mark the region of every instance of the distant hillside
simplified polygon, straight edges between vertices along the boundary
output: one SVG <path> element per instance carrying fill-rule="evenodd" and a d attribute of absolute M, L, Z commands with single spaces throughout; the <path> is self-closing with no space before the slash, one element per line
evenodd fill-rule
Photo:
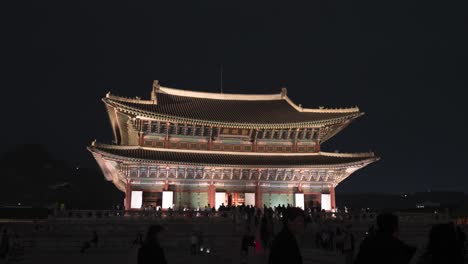
<path fill-rule="evenodd" d="M 44 146 L 35 144 L 28 144 L 19 146 L 7 152 L 0 156 L 0 165 L 2 169 L 0 172 L 1 181 L 0 188 L 0 204 L 18 204 L 36 206 L 51 206 L 58 203 L 65 203 L 67 208 L 72 208 L 95 209 L 99 208 L 106 209 L 117 203 L 122 203 L 124 194 L 116 189 L 111 183 L 105 180 L 98 168 L 79 168 L 73 167 L 63 161 L 55 159 L 52 157 Z"/>
<path fill-rule="evenodd" d="M 370 193 L 344 193 L 336 192 L 336 200 L 337 206 L 342 208 L 345 206 L 349 208 L 369 208 L 373 210 L 400 209 L 414 209 L 419 204 L 423 204 L 427 203 L 438 204 L 438 207 L 445 208 L 459 208 L 464 206 L 468 200 L 468 196 L 462 192 L 452 191 L 454 192 L 444 191 L 434 191 L 430 192 L 419 192 L 403 194 L 392 194 Z"/>

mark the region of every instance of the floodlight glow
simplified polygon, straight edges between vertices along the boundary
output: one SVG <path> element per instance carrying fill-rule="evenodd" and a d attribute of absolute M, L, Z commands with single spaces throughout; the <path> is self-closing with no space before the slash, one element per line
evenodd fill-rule
<path fill-rule="evenodd" d="M 304 209 L 304 194 L 302 193 L 295 193 L 295 206 L 300 208 L 303 209 Z"/>
<path fill-rule="evenodd" d="M 331 195 L 329 194 L 321 194 L 321 208 L 326 211 L 330 211 L 331 209 Z"/>
<path fill-rule="evenodd" d="M 162 207 L 163 209 L 167 209 L 171 207 L 172 207 L 173 203 L 173 192 L 171 191 L 163 191 L 162 198 Z"/>
<path fill-rule="evenodd" d="M 143 192 L 141 191 L 132 191 L 131 198 L 131 208 L 134 209 L 141 209 L 142 205 Z"/>
<path fill-rule="evenodd" d="M 248 205 L 255 206 L 255 193 L 245 193 L 245 206 L 250 206 Z"/>
<path fill-rule="evenodd" d="M 218 210 L 221 205 L 226 202 L 225 199 L 226 201 L 226 196 L 225 192 L 216 192 L 215 197 L 215 209 Z"/>

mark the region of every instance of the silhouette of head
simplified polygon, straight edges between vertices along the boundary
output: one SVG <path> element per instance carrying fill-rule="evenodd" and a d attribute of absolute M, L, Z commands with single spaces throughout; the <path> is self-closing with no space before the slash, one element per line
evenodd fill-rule
<path fill-rule="evenodd" d="M 304 212 L 302 209 L 295 207 L 290 207 L 285 210 L 285 212 L 283 216 L 283 224 L 294 234 L 301 234 L 304 230 L 304 225 L 305 219 Z"/>
<path fill-rule="evenodd" d="M 377 223 L 378 231 L 382 233 L 389 234 L 393 235 L 397 233 L 399 228 L 398 218 L 396 215 L 389 213 L 382 213 L 384 214 L 379 214 L 377 217 Z"/>
<path fill-rule="evenodd" d="M 148 231 L 145 240 L 145 244 L 154 244 L 158 243 L 158 236 L 164 229 L 162 226 L 158 225 L 151 225 L 148 229 Z"/>
<path fill-rule="evenodd" d="M 464 255 L 463 257 L 464 252 L 463 248 L 464 246 L 465 240 L 463 232 L 459 229 L 452 223 L 446 223 L 434 225 L 431 229 L 429 236 L 429 240 L 425 256 L 430 258 L 430 263 L 463 263 Z"/>

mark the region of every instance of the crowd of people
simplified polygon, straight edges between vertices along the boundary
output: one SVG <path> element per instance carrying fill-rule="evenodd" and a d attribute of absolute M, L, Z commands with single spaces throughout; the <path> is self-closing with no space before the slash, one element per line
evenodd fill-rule
<path fill-rule="evenodd" d="M 216 210 L 207 206 L 205 211 L 195 211 L 205 213 L 209 216 L 215 213 L 222 217 L 231 217 L 236 225 L 243 227 L 243 234 L 241 242 L 241 261 L 247 264 L 248 257 L 253 254 L 261 254 L 269 264 L 284 263 L 293 264 L 302 262 L 301 248 L 310 247 L 343 255 L 347 264 L 390 263 L 432 264 L 445 263 L 466 263 L 466 235 L 460 227 L 452 223 L 442 223 L 434 225 L 429 232 L 427 247 L 420 251 L 399 239 L 400 231 L 398 218 L 395 214 L 387 213 L 379 214 L 376 218 L 375 224 L 370 227 L 362 240 L 360 235 L 353 232 L 352 222 L 337 217 L 331 218 L 319 211 L 303 210 L 288 204 L 271 208 L 265 206 L 261 209 L 243 205 L 239 206 L 226 206 L 222 205 Z M 138 263 L 152 263 L 157 260 L 161 263 L 166 263 L 164 251 L 159 241 L 164 229 L 161 225 L 152 225 L 145 236 L 139 233 L 131 246 L 138 247 Z M 5 261 L 18 247 L 18 235 L 5 228 L 1 228 L 0 253 L 0 261 Z M 210 254 L 210 246 L 203 234 L 202 230 L 195 230 L 190 236 L 190 255 Z M 83 253 L 93 246 L 97 246 L 99 240 L 98 233 L 94 230 L 90 239 L 84 242 L 79 252 Z M 38 223 L 34 228 L 42 228 Z"/>
<path fill-rule="evenodd" d="M 1 232 L 0 249 L 0 263 L 5 263 L 13 261 L 17 261 L 23 256 L 24 252 L 24 248 L 22 243 L 21 238 L 18 233 L 8 229 L 7 227 L 0 227 Z"/>
<path fill-rule="evenodd" d="M 340 225 L 332 221 L 323 221 L 299 208 L 290 206 L 280 206 L 275 208 L 263 208 L 263 210 L 247 207 L 240 207 L 236 209 L 245 216 L 245 227 L 241 245 L 242 263 L 247 263 L 247 255 L 252 251 L 257 253 L 259 252 L 267 256 L 266 262 L 270 264 L 278 264 L 282 263 L 293 264 L 303 263 L 300 246 L 305 233 L 313 234 L 314 246 L 323 250 L 336 251 L 344 255 L 345 263 L 350 264 L 366 264 L 371 263 L 406 264 L 410 263 L 425 264 L 435 264 L 444 263 L 459 264 L 466 263 L 466 236 L 462 229 L 452 223 L 443 223 L 434 225 L 430 231 L 427 246 L 420 255 L 416 254 L 417 248 L 409 245 L 399 239 L 399 220 L 395 214 L 383 213 L 378 215 L 376 221 L 376 227 L 371 227 L 362 241 L 357 241 L 352 231 L 352 227 L 349 223 Z M 192 236 L 192 254 L 196 254 L 200 246 L 200 235 L 195 232 Z M 140 264 L 149 263 L 144 261 L 148 245 L 144 244 L 140 250 L 138 259 Z M 153 252 L 159 252 L 157 258 L 164 264 L 166 260 L 159 244 L 153 246 L 158 249 Z M 155 227 L 150 227 L 147 237 L 153 235 Z M 274 223 L 279 220 L 281 223 L 280 227 Z M 163 231 L 162 227 L 156 230 Z"/>

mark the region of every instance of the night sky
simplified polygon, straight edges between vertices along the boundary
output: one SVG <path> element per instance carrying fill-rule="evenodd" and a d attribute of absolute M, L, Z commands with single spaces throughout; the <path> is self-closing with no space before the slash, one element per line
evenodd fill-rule
<path fill-rule="evenodd" d="M 394 193 L 431 190 L 460 190 L 468 192 L 468 179 L 466 170 L 468 142 L 467 101 L 464 90 L 468 88 L 468 26 L 465 6 L 443 3 L 432 4 L 426 1 L 326 1 L 295 2 L 291 1 L 267 1 L 263 3 L 232 1 L 164 1 L 143 4 L 138 1 L 38 1 L 4 8 L 2 31 L 2 123 L 0 152 L 24 143 L 43 143 L 56 158 L 84 167 L 98 168 L 86 147 L 95 139 L 108 144 L 112 139 L 112 130 L 101 98 L 109 91 L 117 95 L 148 98 L 154 78 L 164 86 L 190 90 L 220 92 L 220 65 L 223 64 L 224 93 L 279 93 L 282 86 L 288 87 L 288 94 L 293 101 L 306 107 L 349 107 L 357 105 L 366 114 L 322 146 L 323 151 L 358 152 L 373 151 L 383 159 L 359 171 L 339 185 L 337 192 L 389 192 Z"/>

